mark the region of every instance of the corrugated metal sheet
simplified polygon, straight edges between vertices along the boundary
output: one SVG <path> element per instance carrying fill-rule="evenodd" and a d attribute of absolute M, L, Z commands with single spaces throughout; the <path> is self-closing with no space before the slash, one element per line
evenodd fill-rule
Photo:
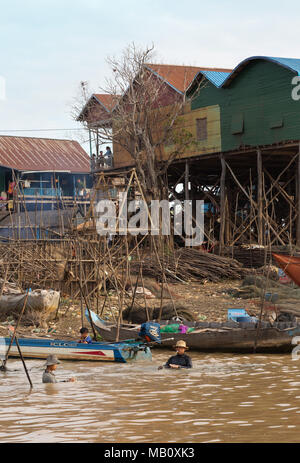
<path fill-rule="evenodd" d="M 300 59 L 288 58 L 280 58 L 264 56 L 254 56 L 246 59 L 239 63 L 232 71 L 223 82 L 222 86 L 227 86 L 251 61 L 258 60 L 263 60 L 276 63 L 294 72 L 298 75 L 300 75 Z"/>
<path fill-rule="evenodd" d="M 51 139 L 26 137 L 4 136 L 0 136 L 0 165 L 6 167 L 21 171 L 30 170 L 39 171 L 43 170 L 54 171 L 58 170 L 63 171 L 70 171 L 73 173 L 86 173 L 90 172 L 90 159 L 88 155 L 78 142 L 70 140 Z"/>
<path fill-rule="evenodd" d="M 283 66 L 288 68 L 293 71 L 295 71 L 299 76 L 300 74 L 300 59 L 286 58 L 277 58 L 265 57 L 266 59 L 277 62 Z"/>
<path fill-rule="evenodd" d="M 201 73 L 203 75 L 217 87 L 220 87 L 223 83 L 230 73 L 230 72 L 226 71 L 228 72 L 222 71 L 223 72 L 215 71 L 201 71 L 199 74 Z"/>

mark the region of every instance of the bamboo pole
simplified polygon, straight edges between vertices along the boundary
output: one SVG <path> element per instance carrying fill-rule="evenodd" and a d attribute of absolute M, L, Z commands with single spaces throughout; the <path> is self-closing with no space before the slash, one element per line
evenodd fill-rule
<path fill-rule="evenodd" d="M 93 321 L 92 319 L 90 310 L 88 302 L 84 293 L 83 289 L 81 285 L 81 282 L 79 282 L 80 290 L 83 297 L 85 301 L 86 306 L 89 314 L 90 322 L 92 327 L 94 338 L 95 341 L 96 339 L 96 333 Z"/>
<path fill-rule="evenodd" d="M 262 161 L 261 150 L 257 148 L 257 197 L 258 213 L 257 217 L 258 219 L 258 243 L 259 245 L 263 245 L 263 209 L 262 186 Z"/>
<path fill-rule="evenodd" d="M 19 324 L 26 306 L 30 289 L 29 287 L 26 293 L 22 309 L 19 316 L 12 336 L 11 337 L 10 343 L 8 347 L 4 361 L 2 367 L 5 369 L 9 354 L 12 344 L 16 335 Z"/>
<path fill-rule="evenodd" d="M 220 157 L 221 163 L 221 168 L 220 189 L 220 223 L 219 244 L 219 254 L 222 255 L 224 250 L 224 237 L 225 229 L 226 199 L 226 188 L 225 184 L 226 178 L 226 163 L 224 158 L 222 154 Z"/>
<path fill-rule="evenodd" d="M 18 340 L 17 336 L 15 334 L 15 340 L 20 357 L 26 374 L 28 380 L 31 387 L 32 389 L 33 387 L 33 385 L 28 371 L 22 354 Z"/>
<path fill-rule="evenodd" d="M 296 242 L 298 247 L 300 247 L 300 142 L 299 144 L 298 163 L 298 182 L 297 201 L 297 210 L 298 214 L 297 229 L 297 233 Z"/>

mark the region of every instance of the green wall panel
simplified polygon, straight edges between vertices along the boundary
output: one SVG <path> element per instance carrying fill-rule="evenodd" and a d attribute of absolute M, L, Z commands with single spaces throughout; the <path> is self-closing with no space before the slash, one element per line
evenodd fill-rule
<path fill-rule="evenodd" d="M 268 145 L 273 143 L 300 139 L 300 101 L 294 101 L 291 96 L 292 88 L 291 80 L 296 74 L 277 64 L 262 60 L 257 60 L 249 63 L 231 83 L 229 87 L 217 88 L 208 81 L 200 90 L 198 95 L 194 95 L 191 105 L 192 110 L 202 107 L 219 104 L 221 113 L 221 141 L 222 151 L 234 150 L 246 146 Z"/>

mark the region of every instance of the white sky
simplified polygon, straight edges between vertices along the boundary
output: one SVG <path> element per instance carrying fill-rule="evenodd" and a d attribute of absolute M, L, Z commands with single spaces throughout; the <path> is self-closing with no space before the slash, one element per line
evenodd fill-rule
<path fill-rule="evenodd" d="M 234 0 L 212 0 L 205 2 L 194 0 L 187 2 L 176 0 L 116 0 L 112 2 L 101 0 L 14 0 L 8 2 L 0 0 L 0 134 L 76 139 L 82 142 L 80 127 L 71 117 L 71 105 L 78 91 L 80 81 L 88 81 L 91 91 L 100 92 L 100 87 L 105 85 L 105 77 L 111 74 L 106 62 L 107 56 L 118 56 L 127 45 L 133 42 L 142 47 L 154 44 L 157 55 L 156 61 L 172 64 L 234 68 L 241 60 L 254 55 L 295 58 L 300 58 L 299 39 L 300 3 L 294 0 L 287 2 L 266 0 L 246 2 Z M 5 99 L 1 99 L 1 89 L 5 80 Z M 84 142 L 83 147 L 88 151 L 88 144 Z M 41 129 L 54 129 L 48 132 Z"/>

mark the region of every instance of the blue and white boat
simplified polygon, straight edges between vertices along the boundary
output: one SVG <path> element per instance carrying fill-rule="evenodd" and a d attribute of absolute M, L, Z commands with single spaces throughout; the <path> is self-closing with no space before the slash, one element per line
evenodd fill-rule
<path fill-rule="evenodd" d="M 18 338 L 19 345 L 24 358 L 46 359 L 51 354 L 55 354 L 59 360 L 80 360 L 102 362 L 119 362 L 124 363 L 132 361 L 152 360 L 152 354 L 150 348 L 145 343 L 133 340 L 112 343 L 106 342 L 93 342 L 90 344 L 79 343 L 75 341 L 41 338 Z M 11 337 L 0 337 L 0 358 L 4 358 L 11 341 Z M 14 339 L 9 352 L 9 357 L 19 357 L 18 348 Z"/>

